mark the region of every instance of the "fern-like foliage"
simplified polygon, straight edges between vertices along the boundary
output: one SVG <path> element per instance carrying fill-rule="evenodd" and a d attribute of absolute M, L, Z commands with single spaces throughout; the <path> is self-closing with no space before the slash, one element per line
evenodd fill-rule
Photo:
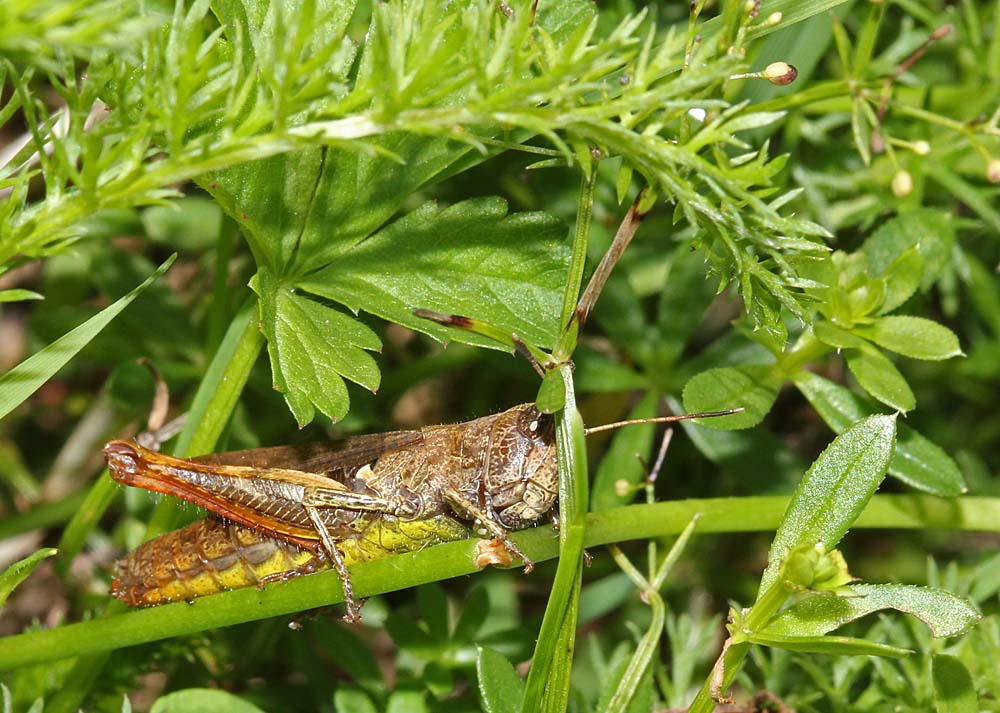
<path fill-rule="evenodd" d="M 491 1 L 397 0 L 375 6 L 361 52 L 350 35 L 355 3 L 317 0 L 293 4 L 200 0 L 164 19 L 139 10 L 86 59 L 67 41 L 36 49 L 35 56 L 59 58 L 33 66 L 58 93 L 66 109 L 52 112 L 35 92 L 21 52 L 5 52 L 2 69 L 15 90 L 0 119 L 20 111 L 32 130 L 30 140 L 0 168 L 0 187 L 8 191 L 0 209 L 0 272 L 23 260 L 53 254 L 86 234 L 86 218 L 101 210 L 162 202 L 176 195 L 181 182 L 197 178 L 243 226 L 259 266 L 269 272 L 260 283 L 290 289 L 369 236 L 399 210 L 408 194 L 506 148 L 547 142 L 567 162 L 591 171 L 594 152 L 621 161 L 620 196 L 637 176 L 675 207 L 676 220 L 688 225 L 722 286 L 735 283 L 753 320 L 777 351 L 785 341 L 782 307 L 808 321 L 805 289 L 815 285 L 796 276 L 797 265 L 825 253 L 823 228 L 779 211 L 791 196 L 775 196 L 771 178 L 784 165 L 738 135 L 777 120 L 779 112 L 755 113 L 746 105 L 730 105 L 723 98 L 731 77 L 743 70 L 746 38 L 764 31 L 752 5 L 728 3 L 721 17 L 681 32 L 661 32 L 644 12 L 600 33 L 595 11 L 587 2 L 560 2 L 533 15 L 529 3 L 517 4 L 508 16 Z M 265 231 L 248 211 L 247 167 L 282 155 L 281 176 L 294 164 L 304 219 Z M 321 193 L 303 192 L 301 185 L 362 177 L 392 184 L 386 192 L 371 191 L 369 205 L 337 204 L 339 222 L 318 227 Z M 159 20 L 133 55 L 104 50 Z M 40 42 L 7 34 L 0 37 L 0 50 Z M 44 182 L 44 199 L 29 201 L 28 185 L 36 176 Z M 371 310 L 398 321 L 403 310 Z M 292 212 L 293 196 L 284 195 L 280 207 Z M 326 297 L 331 290 L 313 284 L 313 291 Z M 274 171 L 256 177 L 273 182 Z M 371 309 L 360 299 L 351 308 Z"/>

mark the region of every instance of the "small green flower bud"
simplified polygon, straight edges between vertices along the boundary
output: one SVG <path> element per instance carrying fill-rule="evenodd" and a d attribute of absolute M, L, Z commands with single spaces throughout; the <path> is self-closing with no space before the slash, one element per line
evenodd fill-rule
<path fill-rule="evenodd" d="M 915 153 L 919 155 L 924 156 L 929 154 L 931 150 L 931 145 L 926 140 L 921 140 L 916 142 L 912 145 L 912 149 Z"/>

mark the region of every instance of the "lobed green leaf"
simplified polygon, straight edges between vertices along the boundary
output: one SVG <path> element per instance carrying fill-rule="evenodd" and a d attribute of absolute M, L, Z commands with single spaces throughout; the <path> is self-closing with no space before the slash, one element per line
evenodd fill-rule
<path fill-rule="evenodd" d="M 374 361 L 364 350 L 379 350 L 382 344 L 372 331 L 356 320 L 310 299 L 296 294 L 293 289 L 279 286 L 268 270 L 262 268 L 257 283 L 260 293 L 261 327 L 267 337 L 275 388 L 282 393 L 301 427 L 312 420 L 315 406 L 336 421 L 346 415 L 350 403 L 343 376 L 373 391 L 378 387 L 380 374 Z"/>
<path fill-rule="evenodd" d="M 297 282 L 297 287 L 357 310 L 361 309 L 437 338 L 496 348 L 509 348 L 466 330 L 439 325 L 413 315 L 413 309 L 424 309 L 481 320 L 507 334 L 516 333 L 529 344 L 551 348 L 559 329 L 559 314 L 569 255 L 565 242 L 566 230 L 562 223 L 542 213 L 507 214 L 507 204 L 499 198 L 473 199 L 445 208 L 427 203 L 339 256 L 330 265 Z"/>

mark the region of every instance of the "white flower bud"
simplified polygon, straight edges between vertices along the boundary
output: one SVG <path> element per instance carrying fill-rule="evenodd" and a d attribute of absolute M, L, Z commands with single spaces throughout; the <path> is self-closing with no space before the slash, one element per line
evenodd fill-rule
<path fill-rule="evenodd" d="M 987 179 L 992 183 L 1000 183 L 1000 159 L 993 158 L 988 162 L 986 172 Z"/>
<path fill-rule="evenodd" d="M 891 182 L 891 189 L 893 194 L 898 198 L 903 198 L 907 196 L 912 192 L 913 186 L 913 180 L 911 175 L 907 170 L 900 169 L 894 176 Z"/>

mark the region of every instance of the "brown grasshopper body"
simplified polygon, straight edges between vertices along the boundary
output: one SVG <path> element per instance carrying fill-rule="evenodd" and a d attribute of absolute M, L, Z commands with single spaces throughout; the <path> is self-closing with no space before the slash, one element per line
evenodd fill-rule
<path fill-rule="evenodd" d="M 189 600 L 221 591 L 281 581 L 329 568 L 331 563 L 325 555 L 229 521 L 210 516 L 144 543 L 117 564 L 116 574 L 110 592 L 130 606 L 151 606 L 179 600 Z M 429 545 L 468 536 L 468 528 L 452 518 L 438 517 L 430 520 L 407 522 L 382 518 L 374 521 L 364 532 L 337 542 L 346 565 L 380 558 L 389 554 L 416 550 Z"/>
<path fill-rule="evenodd" d="M 126 441 L 113 441 L 104 448 L 112 477 L 122 483 L 172 495 L 194 502 L 227 519 L 265 535 L 285 540 L 329 556 L 343 580 L 349 619 L 357 619 L 359 608 L 353 596 L 343 544 L 364 534 L 374 523 L 409 522 L 448 516 L 475 522 L 525 563 L 526 572 L 533 566 L 506 533 L 537 521 L 555 504 L 558 488 L 553 419 L 528 403 L 466 423 L 348 439 L 341 449 L 327 453 L 291 448 L 264 449 L 216 455 L 192 461 L 171 458 Z"/>

